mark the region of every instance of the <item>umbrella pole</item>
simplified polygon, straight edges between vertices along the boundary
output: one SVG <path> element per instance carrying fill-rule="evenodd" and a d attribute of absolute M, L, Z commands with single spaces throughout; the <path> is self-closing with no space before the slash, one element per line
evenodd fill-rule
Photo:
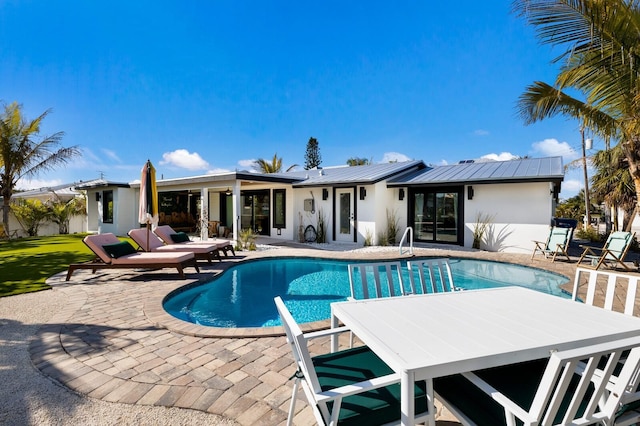
<path fill-rule="evenodd" d="M 150 231 L 151 225 L 149 221 L 147 221 L 147 240 L 146 251 L 149 251 L 150 245 L 149 246 Z"/>

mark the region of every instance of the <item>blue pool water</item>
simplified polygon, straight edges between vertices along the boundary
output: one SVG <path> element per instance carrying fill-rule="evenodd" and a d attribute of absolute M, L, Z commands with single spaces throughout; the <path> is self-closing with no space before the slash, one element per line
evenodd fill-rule
<path fill-rule="evenodd" d="M 281 325 L 273 300 L 274 296 L 281 296 L 296 320 L 300 323 L 324 320 L 330 318 L 330 303 L 345 300 L 350 294 L 347 265 L 353 261 L 330 260 L 311 258 L 271 258 L 243 263 L 232 267 L 210 282 L 185 289 L 178 289 L 165 298 L 164 307 L 167 312 L 182 320 L 206 326 L 223 327 L 265 327 Z M 469 259 L 450 259 L 455 287 L 466 290 L 517 285 L 560 296 L 568 297 L 558 286 L 568 281 L 567 277 L 539 269 L 504 263 Z M 408 272 L 405 267 L 403 280 L 409 281 Z M 395 283 L 398 291 L 400 283 Z"/>

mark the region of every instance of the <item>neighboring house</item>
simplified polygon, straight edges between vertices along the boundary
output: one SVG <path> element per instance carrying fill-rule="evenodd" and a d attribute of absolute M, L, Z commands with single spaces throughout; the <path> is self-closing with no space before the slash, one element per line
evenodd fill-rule
<path fill-rule="evenodd" d="M 471 247 L 479 215 L 492 218 L 482 248 L 496 251 L 531 252 L 531 240 L 544 238 L 553 217 L 564 175 L 561 156 L 500 162 L 463 162 L 454 165 L 430 167 L 421 161 L 414 161 L 356 166 L 331 167 L 276 174 L 265 174 L 242 171 L 173 179 L 158 180 L 160 222 L 191 233 L 203 228 L 205 234 L 212 223 L 224 235 L 226 230 L 252 229 L 255 233 L 286 241 L 305 240 L 305 231 L 310 225 L 317 230 L 319 222 L 325 223 L 326 241 L 364 244 L 365 240 L 376 244 L 379 237 L 387 232 L 388 219 L 396 220 L 399 226 L 398 240 L 407 227 L 412 227 L 414 242 L 445 243 Z M 87 194 L 88 232 L 112 232 L 123 236 L 132 228 L 141 226 L 138 222 L 139 184 L 102 181 L 93 181 L 75 187 Z"/>
<path fill-rule="evenodd" d="M 23 191 L 15 192 L 12 196 L 12 202 L 19 199 L 30 200 L 38 200 L 44 203 L 54 201 L 58 201 L 67 202 L 76 197 L 84 197 L 84 193 L 75 189 L 78 183 L 77 182 L 70 184 L 64 184 Z M 87 215 L 71 217 L 68 232 L 75 233 L 85 232 L 86 229 Z M 40 225 L 38 235 L 42 236 L 59 234 L 59 226 L 52 222 L 45 222 Z M 9 225 L 11 230 L 17 230 L 20 236 L 26 236 L 26 233 L 14 216 L 10 213 L 9 218 Z"/>

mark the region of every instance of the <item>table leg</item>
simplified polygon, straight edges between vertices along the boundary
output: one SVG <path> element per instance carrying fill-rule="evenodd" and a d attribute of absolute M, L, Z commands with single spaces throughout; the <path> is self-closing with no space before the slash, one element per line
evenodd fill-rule
<path fill-rule="evenodd" d="M 414 383 L 415 377 L 413 372 L 403 371 L 401 374 L 401 424 L 404 426 L 413 426 L 415 423 L 415 394 Z"/>
<path fill-rule="evenodd" d="M 433 379 L 427 379 L 426 382 L 427 406 L 429 415 L 427 425 L 430 426 L 436 426 L 435 419 L 436 413 L 434 401 L 435 401 L 434 396 Z"/>
<path fill-rule="evenodd" d="M 339 337 L 337 333 L 332 335 L 331 336 L 331 352 L 334 353 L 338 350 L 339 346 Z M 337 317 L 332 313 L 331 316 L 331 328 L 336 328 L 339 326 L 339 322 Z"/>

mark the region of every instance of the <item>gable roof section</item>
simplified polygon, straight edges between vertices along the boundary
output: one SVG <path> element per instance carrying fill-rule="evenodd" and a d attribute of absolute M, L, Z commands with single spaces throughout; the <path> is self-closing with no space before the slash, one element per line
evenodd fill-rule
<path fill-rule="evenodd" d="M 547 157 L 545 158 L 530 158 L 517 160 L 463 163 L 430 168 L 392 179 L 388 183 L 388 187 L 411 186 L 441 186 L 466 184 L 495 183 L 542 182 L 561 182 L 564 178 L 564 170 L 561 157 Z"/>
<path fill-rule="evenodd" d="M 349 186 L 371 184 L 407 173 L 422 170 L 427 166 L 420 160 L 413 160 L 404 162 L 386 163 L 358 166 L 352 166 L 334 167 L 287 173 L 286 175 L 298 175 L 300 180 L 292 185 L 295 188 L 329 186 Z"/>

